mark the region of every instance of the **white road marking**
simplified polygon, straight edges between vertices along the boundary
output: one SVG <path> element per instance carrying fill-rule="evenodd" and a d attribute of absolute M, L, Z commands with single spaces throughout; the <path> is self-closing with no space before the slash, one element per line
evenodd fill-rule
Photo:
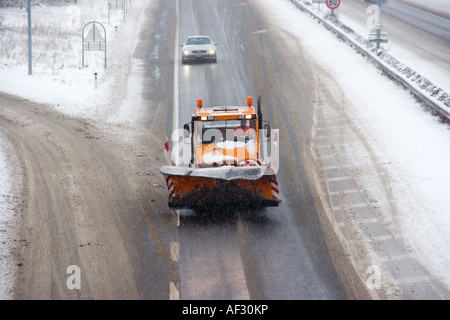
<path fill-rule="evenodd" d="M 347 195 L 351 193 L 359 193 L 359 190 L 355 189 L 346 189 L 344 190 L 334 191 L 330 191 L 329 194 L 331 196 L 342 195 L 340 194 L 344 195 Z"/>
<path fill-rule="evenodd" d="M 176 2 L 176 18 L 177 20 L 175 37 L 174 68 L 174 88 L 173 105 L 173 131 L 175 131 L 178 127 L 178 120 L 179 114 L 178 116 L 179 103 L 178 98 L 179 100 L 179 89 L 178 85 L 179 79 L 178 70 L 179 66 L 178 51 L 178 42 L 179 32 L 178 13 L 179 15 L 178 8 L 178 0 Z M 177 164 L 179 159 L 175 159 Z M 177 153 L 175 153 L 175 156 L 178 157 Z"/>
<path fill-rule="evenodd" d="M 265 33 L 271 30 L 269 29 L 260 29 L 262 30 L 258 30 L 251 33 L 254 34 L 258 34 Z"/>
<path fill-rule="evenodd" d="M 390 234 L 386 235 L 375 236 L 371 238 L 374 241 L 378 241 L 395 240 L 399 240 L 403 236 L 399 234 L 389 235 Z"/>
<path fill-rule="evenodd" d="M 392 256 L 387 257 L 383 257 L 379 258 L 380 262 L 384 263 L 392 261 L 395 261 L 409 259 L 413 259 L 412 255 L 408 253 L 404 254 L 399 254 Z"/>
<path fill-rule="evenodd" d="M 177 262 L 178 262 L 179 258 L 179 242 L 177 241 L 175 241 L 170 243 L 170 256 L 172 261 Z"/>
<path fill-rule="evenodd" d="M 172 300 L 179 300 L 179 291 L 176 284 L 174 282 L 170 282 L 169 299 Z"/>
<path fill-rule="evenodd" d="M 343 181 L 348 180 L 350 182 L 352 181 L 353 177 L 351 176 L 340 176 L 342 177 L 326 178 L 327 182 L 339 181 Z"/>
<path fill-rule="evenodd" d="M 173 107 L 173 122 L 172 126 L 174 131 L 178 129 L 179 115 L 179 88 L 178 84 L 179 80 L 179 61 L 178 57 L 179 52 L 178 48 L 179 26 L 179 5 L 178 0 L 176 0 L 176 26 L 174 52 L 174 84 Z M 173 282 L 170 282 L 169 289 L 169 300 L 180 300 L 179 289 L 180 283 L 177 284 Z M 173 262 L 178 262 L 179 258 L 179 242 L 170 242 L 170 256 Z M 177 226 L 180 226 L 179 211 L 180 210 L 176 210 L 177 220 Z M 178 154 L 176 151 L 174 161 L 178 164 Z"/>
<path fill-rule="evenodd" d="M 428 282 L 430 281 L 428 277 L 426 276 L 415 276 L 411 277 L 407 277 L 393 280 L 395 284 L 400 285 L 405 284 L 409 284 L 421 282 Z"/>

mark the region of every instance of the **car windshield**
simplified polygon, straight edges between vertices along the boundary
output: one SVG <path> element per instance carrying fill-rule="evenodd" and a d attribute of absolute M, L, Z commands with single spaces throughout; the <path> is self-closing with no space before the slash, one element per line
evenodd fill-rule
<path fill-rule="evenodd" d="M 196 38 L 189 38 L 186 43 L 186 45 L 194 45 L 209 44 L 211 43 L 210 39 L 206 37 L 198 37 Z"/>

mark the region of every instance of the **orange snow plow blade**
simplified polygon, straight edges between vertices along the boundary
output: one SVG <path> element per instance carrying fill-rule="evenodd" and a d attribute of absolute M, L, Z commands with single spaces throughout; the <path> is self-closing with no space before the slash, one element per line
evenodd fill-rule
<path fill-rule="evenodd" d="M 249 168 L 225 166 L 218 168 L 186 168 L 167 166 L 163 166 L 160 170 L 166 178 L 167 186 L 169 194 L 169 207 L 173 209 L 180 209 L 184 208 L 193 209 L 201 209 L 220 206 L 224 206 L 236 208 L 258 208 L 279 206 L 281 200 L 279 196 L 278 183 L 274 174 L 270 174 L 271 169 L 267 167 L 253 167 Z"/>

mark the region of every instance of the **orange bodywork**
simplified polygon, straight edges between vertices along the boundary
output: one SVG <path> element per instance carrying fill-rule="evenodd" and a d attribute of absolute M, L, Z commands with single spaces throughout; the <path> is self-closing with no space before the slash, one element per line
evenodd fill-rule
<path fill-rule="evenodd" d="M 276 179 L 270 176 L 262 178 L 256 181 L 239 179 L 230 181 L 215 179 L 194 177 L 176 176 L 174 175 L 169 178 L 174 187 L 173 194 L 169 194 L 169 206 L 173 208 L 191 208 L 196 209 L 227 205 L 226 206 L 243 208 L 257 208 L 271 206 L 277 206 L 280 201 L 277 194 L 273 193 L 278 193 Z"/>
<path fill-rule="evenodd" d="M 262 174 L 257 176 L 242 167 L 257 166 L 260 172 L 266 172 L 264 168 L 269 168 L 269 164 L 263 164 L 260 158 L 260 146 L 259 125 L 255 108 L 253 108 L 251 96 L 247 101 L 248 106 L 240 106 L 205 108 L 200 98 L 197 102 L 197 107 L 192 122 L 192 161 L 188 168 L 176 167 L 175 170 L 169 168 L 162 171 L 166 178 L 169 194 L 169 207 L 174 208 L 191 208 L 195 209 L 221 205 L 251 208 L 274 206 L 278 206 L 281 201 L 279 195 L 277 179 L 275 174 Z M 245 122 L 248 126 L 249 131 L 243 130 L 247 133 L 255 132 L 247 138 L 233 136 L 233 131 Z M 238 175 L 232 178 L 220 175 L 215 167 L 225 168 L 240 167 L 232 170 Z M 210 170 L 206 174 L 202 171 L 199 175 L 199 170 Z M 197 175 L 190 170 L 197 170 Z"/>
<path fill-rule="evenodd" d="M 252 121 L 254 127 L 249 129 L 254 132 L 251 140 L 246 142 L 244 145 L 241 143 L 228 143 L 226 148 L 214 142 L 210 143 L 203 143 L 202 139 L 197 139 L 194 148 L 195 148 L 194 165 L 201 168 L 204 164 L 203 157 L 208 154 L 217 155 L 222 155 L 226 159 L 231 159 L 233 158 L 238 162 L 245 159 L 259 159 L 259 135 L 257 134 L 259 130 L 257 121 L 256 120 L 256 111 L 254 107 L 250 106 L 244 107 L 232 107 L 232 110 L 224 108 L 224 110 L 219 110 L 212 108 L 197 108 L 195 115 L 196 119 L 210 119 L 203 122 L 207 123 L 212 120 L 215 121 L 225 121 L 229 120 L 240 121 L 246 119 Z M 230 136 L 232 136 L 234 128 L 229 128 L 225 129 L 214 129 L 218 135 L 231 141 Z M 198 127 L 196 127 L 194 133 L 197 136 L 201 134 Z M 230 164 L 226 160 L 224 164 Z"/>

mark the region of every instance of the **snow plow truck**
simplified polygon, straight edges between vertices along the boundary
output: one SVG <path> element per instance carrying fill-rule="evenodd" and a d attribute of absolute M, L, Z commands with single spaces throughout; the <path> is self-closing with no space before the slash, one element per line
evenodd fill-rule
<path fill-rule="evenodd" d="M 197 99 L 197 107 L 189 123 L 185 124 L 181 133 L 172 135 L 172 142 L 178 142 L 171 150 L 169 164 L 161 167 L 160 171 L 164 176 L 167 184 L 168 194 L 168 204 L 171 209 L 185 209 L 202 210 L 214 207 L 225 207 L 252 209 L 258 209 L 278 206 L 281 202 L 276 174 L 278 170 L 278 155 L 279 129 L 270 129 L 270 124 L 263 119 L 261 107 L 261 96 L 257 100 L 257 105 L 253 107 L 253 98 L 248 96 L 246 105 L 240 106 L 222 106 L 204 107 L 202 99 Z"/>

